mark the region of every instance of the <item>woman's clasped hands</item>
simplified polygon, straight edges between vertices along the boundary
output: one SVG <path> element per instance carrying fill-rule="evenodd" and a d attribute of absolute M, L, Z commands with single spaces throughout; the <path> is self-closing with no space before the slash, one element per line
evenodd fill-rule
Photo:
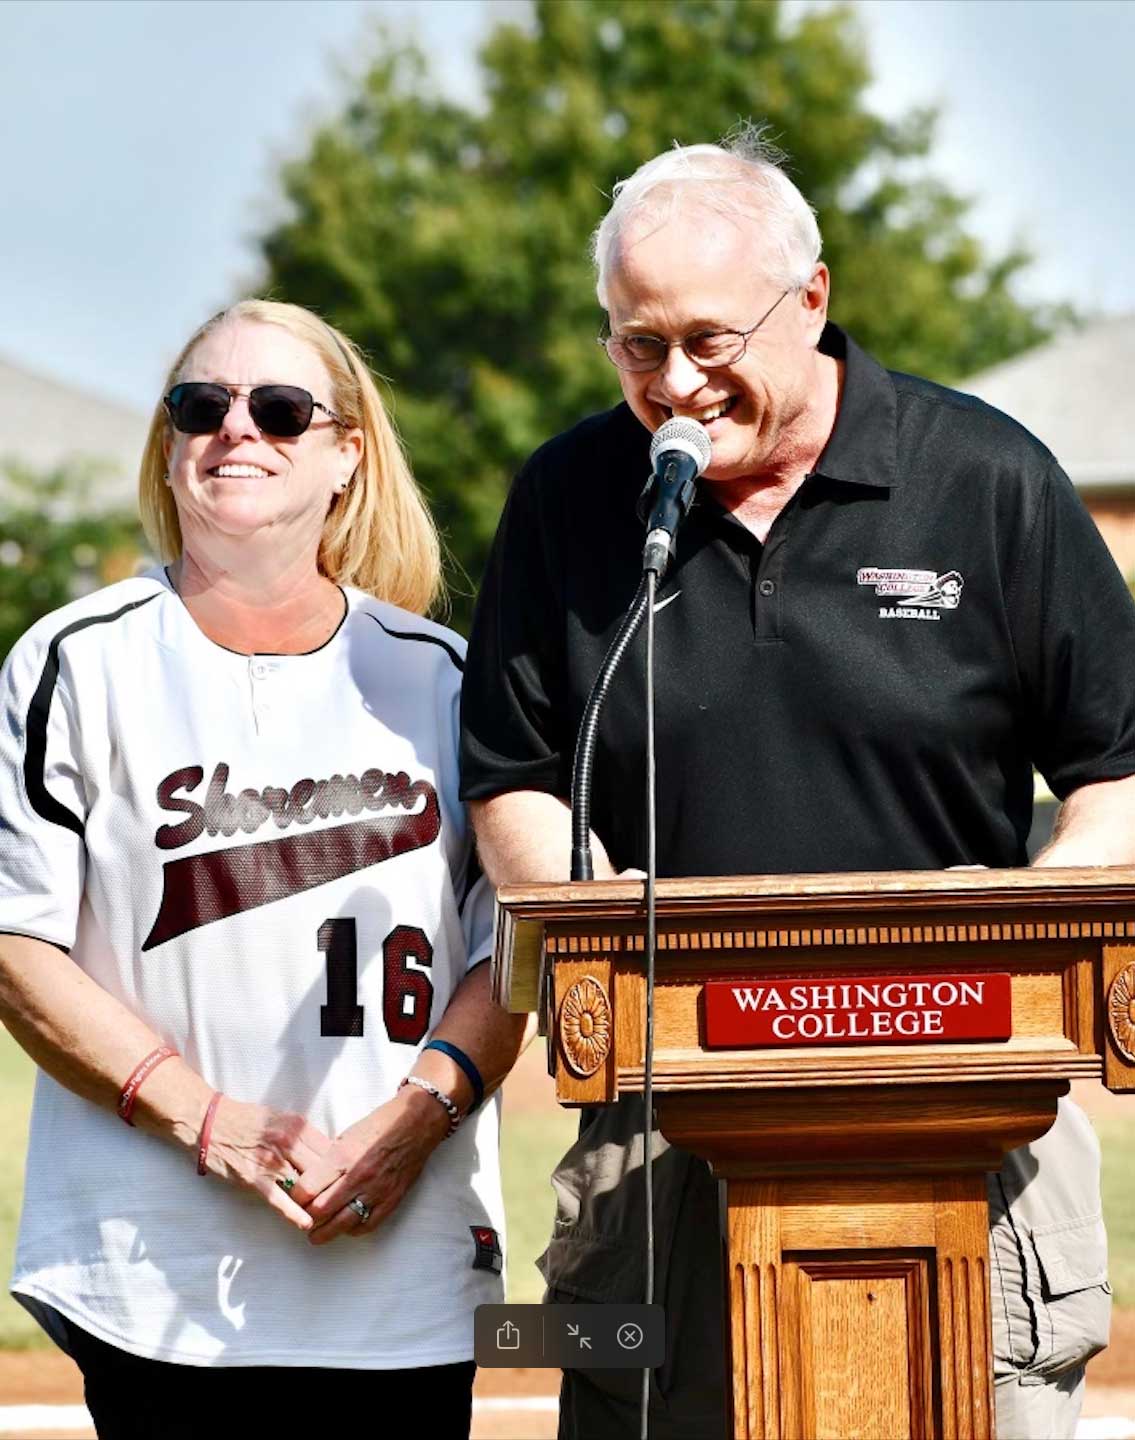
<path fill-rule="evenodd" d="M 440 1105 L 419 1090 L 406 1087 L 332 1140 L 301 1115 L 222 1097 L 217 1105 L 206 1161 L 210 1173 L 257 1194 L 288 1223 L 305 1232 L 313 1245 L 322 1245 L 340 1237 L 371 1235 L 398 1205 L 419 1176 L 433 1150 L 448 1135 L 448 1117 Z"/>

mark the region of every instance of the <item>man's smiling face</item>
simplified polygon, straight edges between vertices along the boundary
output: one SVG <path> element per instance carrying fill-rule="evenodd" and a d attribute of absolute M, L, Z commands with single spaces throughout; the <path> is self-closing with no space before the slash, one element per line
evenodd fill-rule
<path fill-rule="evenodd" d="M 827 271 L 821 264 L 809 286 L 791 291 L 750 338 L 742 358 L 724 368 L 702 369 L 675 343 L 657 371 L 619 373 L 624 396 L 637 417 L 652 432 L 674 415 L 690 416 L 705 425 L 714 449 L 706 479 L 722 481 L 761 477 L 794 451 L 799 432 L 807 430 L 815 380 L 815 348 L 826 317 Z M 656 229 L 645 219 L 631 223 L 618 240 L 607 285 L 610 328 L 615 335 L 650 334 L 672 342 L 704 330 L 747 330 L 772 306 L 785 287 L 769 277 L 761 263 L 761 234 L 759 221 L 682 207 Z"/>

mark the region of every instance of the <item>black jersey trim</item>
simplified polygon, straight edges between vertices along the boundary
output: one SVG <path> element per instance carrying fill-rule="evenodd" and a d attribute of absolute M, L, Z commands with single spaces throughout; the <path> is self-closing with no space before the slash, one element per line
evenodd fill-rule
<path fill-rule="evenodd" d="M 430 634 L 415 632 L 398 632 L 387 627 L 376 615 L 369 615 L 390 637 L 412 641 L 419 641 L 437 645 L 447 653 L 459 672 L 464 672 L 464 660 L 454 648 L 441 638 Z"/>
<path fill-rule="evenodd" d="M 463 914 L 465 906 L 474 887 L 483 873 L 476 850 L 472 849 L 469 857 L 463 890 L 458 905 L 458 913 Z"/>
<path fill-rule="evenodd" d="M 57 633 L 50 643 L 44 669 L 29 706 L 26 722 L 26 746 L 23 770 L 27 796 L 33 808 L 43 819 L 72 831 L 82 839 L 85 823 L 47 791 L 45 779 L 48 719 L 59 671 L 59 650 L 63 641 L 76 632 L 97 624 L 108 624 L 159 597 L 164 592 L 158 591 L 109 614 L 91 616 L 77 621 Z"/>
<path fill-rule="evenodd" d="M 185 611 L 187 617 L 199 630 L 208 643 L 226 653 L 248 660 L 255 657 L 270 658 L 301 658 L 305 656 L 314 655 L 327 648 L 337 636 L 349 617 L 351 609 L 349 600 L 341 585 L 335 584 L 344 602 L 343 614 L 334 629 L 324 642 L 308 651 L 302 652 L 276 652 L 258 651 L 248 652 L 234 649 L 215 640 L 205 633 L 189 611 L 188 607 L 173 581 L 168 565 L 162 571 L 173 595 L 180 603 Z"/>

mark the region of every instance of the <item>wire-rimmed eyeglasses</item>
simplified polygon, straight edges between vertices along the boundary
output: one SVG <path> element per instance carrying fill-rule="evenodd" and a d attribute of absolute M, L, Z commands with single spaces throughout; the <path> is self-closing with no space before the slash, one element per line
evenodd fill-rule
<path fill-rule="evenodd" d="M 621 370 L 639 372 L 655 371 L 664 363 L 671 349 L 679 347 L 694 364 L 703 369 L 719 368 L 738 362 L 745 353 L 749 339 L 760 328 L 790 291 L 785 289 L 754 325 L 744 330 L 699 330 L 672 342 L 654 335 L 637 333 L 600 335 L 596 338 L 612 363 Z"/>

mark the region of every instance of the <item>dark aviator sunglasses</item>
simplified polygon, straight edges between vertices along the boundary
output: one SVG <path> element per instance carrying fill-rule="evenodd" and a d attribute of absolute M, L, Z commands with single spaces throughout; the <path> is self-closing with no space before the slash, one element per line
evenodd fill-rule
<path fill-rule="evenodd" d="M 248 392 L 248 406 L 252 421 L 262 432 L 280 438 L 294 438 L 304 433 L 311 424 L 314 410 L 319 409 L 337 425 L 346 429 L 345 422 L 303 388 L 284 384 L 267 384 L 254 387 Z M 188 434 L 209 434 L 219 431 L 239 391 L 218 383 L 200 382 L 182 382 L 173 387 L 163 401 L 172 424 L 178 431 Z"/>

